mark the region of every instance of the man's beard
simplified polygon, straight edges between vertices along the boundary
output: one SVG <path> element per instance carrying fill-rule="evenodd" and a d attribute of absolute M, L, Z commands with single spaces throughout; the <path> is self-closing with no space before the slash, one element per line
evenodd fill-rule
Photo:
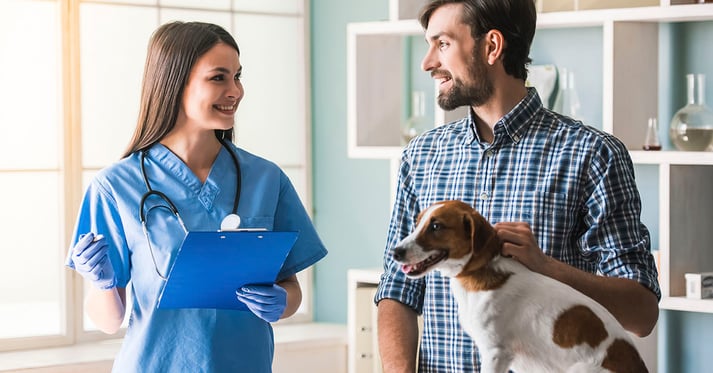
<path fill-rule="evenodd" d="M 472 106 L 476 107 L 482 105 L 492 96 L 493 90 L 493 84 L 488 74 L 485 63 L 481 61 L 480 47 L 476 45 L 473 52 L 473 60 L 468 69 L 470 84 L 466 84 L 463 80 L 451 77 L 453 83 L 451 89 L 447 91 L 438 93 L 438 103 L 441 108 L 446 111 L 450 111 L 462 106 Z M 443 71 L 433 71 L 432 75 L 438 72 L 443 73 L 448 73 Z"/>

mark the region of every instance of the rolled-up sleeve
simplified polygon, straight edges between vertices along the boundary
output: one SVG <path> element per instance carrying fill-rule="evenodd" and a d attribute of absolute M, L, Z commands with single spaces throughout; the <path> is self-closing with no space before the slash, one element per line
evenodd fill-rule
<path fill-rule="evenodd" d="M 598 254 L 600 258 L 598 270 L 604 275 L 635 280 L 652 291 L 660 299 L 661 295 L 655 261 L 651 252 L 650 235 L 648 230 L 641 221 L 641 199 L 635 182 L 633 165 L 626 149 L 617 139 L 610 137 L 593 161 L 590 170 L 590 177 L 592 192 L 585 203 L 587 211 L 585 219 L 587 228 L 581 239 L 581 246 L 592 253 Z"/>
<path fill-rule="evenodd" d="M 416 196 L 413 191 L 412 182 L 409 174 L 410 168 L 407 154 L 408 148 L 403 154 L 398 179 L 398 188 L 388 233 L 386 247 L 384 253 L 384 272 L 381 277 L 374 300 L 378 304 L 381 300 L 386 298 L 398 301 L 415 310 L 418 314 L 422 314 L 426 283 L 424 279 L 410 279 L 402 272 L 399 264 L 394 261 L 391 252 L 394 246 L 413 229 L 419 209 Z"/>

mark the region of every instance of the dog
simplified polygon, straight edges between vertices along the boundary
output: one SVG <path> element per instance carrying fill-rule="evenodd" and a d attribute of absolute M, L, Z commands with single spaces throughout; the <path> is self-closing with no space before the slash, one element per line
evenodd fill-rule
<path fill-rule="evenodd" d="M 392 253 L 394 260 L 402 266 L 401 270 L 410 278 L 421 278 L 434 269 L 449 278 L 451 291 L 458 305 L 459 320 L 465 332 L 474 340 L 481 354 L 481 373 L 503 373 L 511 369 L 518 373 L 589 372 L 648 372 L 630 337 L 617 320 L 600 304 L 566 284 L 532 271 L 514 259 L 500 255 L 502 244 L 489 222 L 469 205 L 460 201 L 444 201 L 435 203 L 419 214 L 415 230 L 396 245 Z"/>

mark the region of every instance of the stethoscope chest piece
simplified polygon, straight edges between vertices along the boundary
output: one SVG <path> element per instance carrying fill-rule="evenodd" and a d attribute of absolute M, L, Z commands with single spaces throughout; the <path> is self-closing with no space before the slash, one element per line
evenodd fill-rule
<path fill-rule="evenodd" d="M 239 228 L 241 220 L 239 216 L 236 214 L 230 213 L 232 214 L 229 214 L 222 220 L 220 228 L 223 231 L 236 230 Z"/>

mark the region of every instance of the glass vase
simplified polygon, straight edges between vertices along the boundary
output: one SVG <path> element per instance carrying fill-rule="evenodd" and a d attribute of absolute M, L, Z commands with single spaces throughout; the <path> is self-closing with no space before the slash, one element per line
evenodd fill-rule
<path fill-rule="evenodd" d="M 658 127 L 657 118 L 652 117 L 648 119 L 646 132 L 644 141 L 643 150 L 652 151 L 656 151 L 661 150 L 662 146 L 659 140 Z"/>
<path fill-rule="evenodd" d="M 402 123 L 401 130 L 401 144 L 404 145 L 408 144 L 412 139 L 426 130 L 433 127 L 433 125 L 426 116 L 426 112 L 425 105 L 426 105 L 425 92 L 421 91 L 413 91 L 410 110 L 410 115 L 405 122 Z"/>
<path fill-rule="evenodd" d="M 574 119 L 580 119 L 579 117 L 580 101 L 575 86 L 574 73 L 562 67 L 559 72 L 558 79 L 559 89 L 553 105 L 553 111 L 554 111 Z"/>
<path fill-rule="evenodd" d="M 687 104 L 675 113 L 672 119 L 669 132 L 671 140 L 677 149 L 685 151 L 701 151 L 710 150 L 713 142 L 713 112 L 705 103 L 705 74 L 687 74 Z"/>

